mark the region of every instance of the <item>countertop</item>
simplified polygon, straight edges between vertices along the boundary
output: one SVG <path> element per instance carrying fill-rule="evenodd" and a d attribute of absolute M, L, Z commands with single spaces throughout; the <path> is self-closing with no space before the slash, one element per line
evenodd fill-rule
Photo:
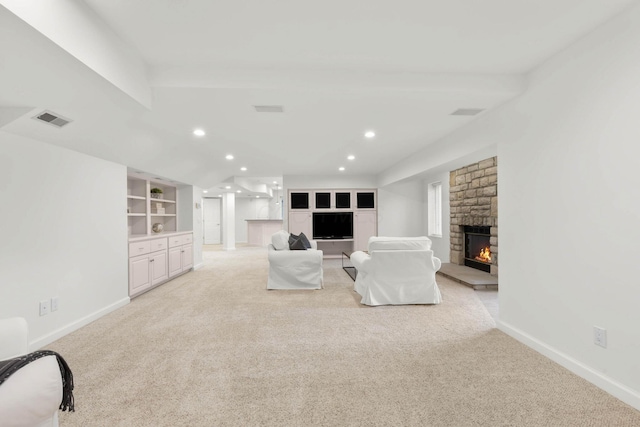
<path fill-rule="evenodd" d="M 175 232 L 165 232 L 150 234 L 146 234 L 130 235 L 128 241 L 131 242 L 142 241 L 157 238 L 168 237 L 185 234 L 190 234 L 194 231 L 177 231 Z"/>

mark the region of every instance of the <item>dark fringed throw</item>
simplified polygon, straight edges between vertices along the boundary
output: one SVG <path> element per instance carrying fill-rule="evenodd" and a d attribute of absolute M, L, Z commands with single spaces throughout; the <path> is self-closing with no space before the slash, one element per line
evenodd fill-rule
<path fill-rule="evenodd" d="M 74 387 L 73 378 L 73 374 L 65 360 L 56 352 L 48 350 L 40 350 L 19 357 L 3 361 L 0 361 L 0 385 L 16 371 L 30 363 L 40 358 L 47 356 L 55 356 L 58 362 L 61 374 L 63 386 L 63 397 L 59 409 L 63 411 L 75 412 L 73 391 Z"/>

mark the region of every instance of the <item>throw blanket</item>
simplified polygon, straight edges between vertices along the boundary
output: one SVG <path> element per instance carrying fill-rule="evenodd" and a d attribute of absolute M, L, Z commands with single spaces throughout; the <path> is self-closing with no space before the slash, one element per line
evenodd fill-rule
<path fill-rule="evenodd" d="M 12 374 L 28 364 L 40 358 L 47 356 L 56 356 L 60 368 L 63 385 L 63 397 L 59 408 L 63 411 L 69 410 L 71 412 L 75 412 L 73 392 L 74 387 L 73 380 L 73 375 L 65 360 L 56 352 L 48 350 L 40 350 L 12 359 L 0 361 L 0 385 L 4 383 Z"/>

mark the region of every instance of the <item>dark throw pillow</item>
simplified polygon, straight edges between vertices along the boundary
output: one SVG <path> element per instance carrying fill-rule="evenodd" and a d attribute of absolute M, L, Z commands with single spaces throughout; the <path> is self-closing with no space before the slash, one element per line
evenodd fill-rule
<path fill-rule="evenodd" d="M 306 248 L 303 241 L 299 235 L 290 234 L 289 241 L 289 246 L 290 250 L 306 250 Z"/>
<path fill-rule="evenodd" d="M 302 240 L 303 243 L 306 249 L 311 249 L 312 246 L 311 246 L 310 242 L 305 234 L 301 232 L 299 236 L 300 240 Z"/>

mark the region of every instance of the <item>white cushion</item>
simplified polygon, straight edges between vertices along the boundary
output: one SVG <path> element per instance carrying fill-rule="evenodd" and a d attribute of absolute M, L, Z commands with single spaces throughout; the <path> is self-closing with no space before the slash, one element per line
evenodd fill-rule
<path fill-rule="evenodd" d="M 431 240 L 425 236 L 415 237 L 380 237 L 374 236 L 369 239 L 368 246 L 369 252 L 379 250 L 431 250 Z"/>
<path fill-rule="evenodd" d="M 289 237 L 289 233 L 283 230 L 280 230 L 272 235 L 272 244 L 276 250 L 285 250 L 289 249 L 289 245 L 288 241 Z"/>
<path fill-rule="evenodd" d="M 54 417 L 62 400 L 62 380 L 59 366 L 55 356 L 46 356 L 28 364 L 11 375 L 0 387 L 0 424 L 4 427 L 19 427 L 49 425 L 54 425 Z"/>

